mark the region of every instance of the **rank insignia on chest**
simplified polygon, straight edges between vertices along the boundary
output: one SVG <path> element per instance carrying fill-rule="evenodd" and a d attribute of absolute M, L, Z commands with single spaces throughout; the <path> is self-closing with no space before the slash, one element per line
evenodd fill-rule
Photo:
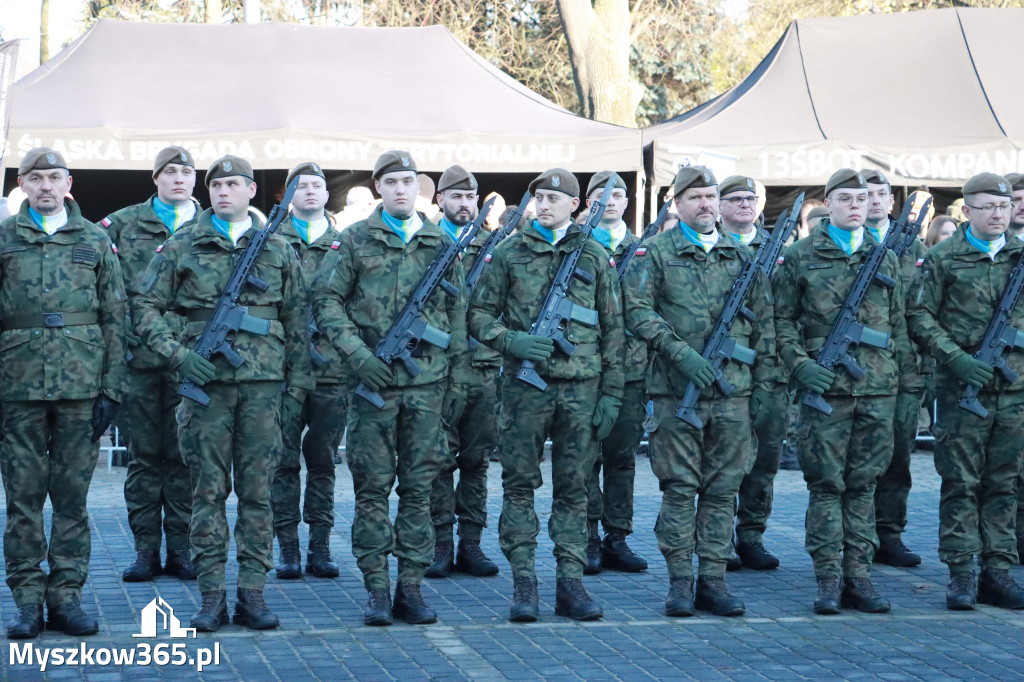
<path fill-rule="evenodd" d="M 921 267 L 923 264 L 924 260 L 923 258 L 916 260 L 916 267 Z"/>
<path fill-rule="evenodd" d="M 340 241 L 335 241 L 332 243 L 330 248 L 334 250 L 338 250 L 340 247 Z"/>
<path fill-rule="evenodd" d="M 104 218 L 100 221 L 103 226 L 109 228 L 112 223 L 112 221 L 109 216 Z"/>
<path fill-rule="evenodd" d="M 636 249 L 635 254 L 637 256 L 642 256 L 646 255 L 647 251 L 647 247 L 640 247 Z"/>

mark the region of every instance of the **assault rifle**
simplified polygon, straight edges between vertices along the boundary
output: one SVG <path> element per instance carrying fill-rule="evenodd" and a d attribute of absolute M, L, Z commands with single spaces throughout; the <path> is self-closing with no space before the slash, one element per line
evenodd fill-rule
<path fill-rule="evenodd" d="M 646 227 L 639 240 L 631 245 L 616 264 L 617 277 L 621 280 L 623 277 L 629 264 L 634 257 L 638 248 L 648 239 L 658 233 L 666 218 L 668 211 L 672 204 L 671 199 L 664 204 L 654 220 Z"/>
<path fill-rule="evenodd" d="M 269 284 L 253 274 L 258 260 L 270 238 L 287 216 L 290 204 L 299 180 L 298 175 L 287 187 L 281 202 L 274 206 L 268 217 L 266 224 L 253 235 L 234 268 L 226 286 L 219 297 L 211 318 L 207 323 L 193 350 L 208 361 L 214 354 L 220 354 L 236 369 L 246 362 L 231 346 L 239 330 L 264 336 L 270 333 L 271 321 L 249 315 L 247 307 L 238 305 L 238 299 L 247 285 L 262 293 L 269 289 Z M 210 404 L 210 398 L 200 387 L 190 380 L 184 380 L 177 393 L 204 406 Z"/>
<path fill-rule="evenodd" d="M 1007 365 L 1006 357 L 1013 348 L 1024 348 L 1024 333 L 1012 326 L 1010 318 L 1013 310 L 1024 288 L 1024 253 L 1022 253 L 1012 271 L 993 316 L 990 320 L 980 346 L 973 357 L 994 368 L 1009 382 L 1015 382 L 1020 376 Z M 959 398 L 958 406 L 983 419 L 990 414 L 978 399 L 979 389 L 968 384 Z"/>
<path fill-rule="evenodd" d="M 920 226 L 931 203 L 931 196 L 927 197 L 919 208 L 917 218 L 912 224 L 909 219 L 910 212 L 921 198 L 916 191 L 909 196 L 897 224 L 891 226 L 883 243 L 875 244 L 858 271 L 853 286 L 835 320 L 825 341 L 816 358 L 816 363 L 833 372 L 837 366 L 843 366 L 853 379 L 858 380 L 865 376 L 865 370 L 857 364 L 849 352 L 851 348 L 863 344 L 886 349 L 890 334 L 870 329 L 857 321 L 858 314 L 871 285 L 876 282 L 890 290 L 896 285 L 895 280 L 879 271 L 888 251 L 893 251 L 897 258 L 901 257 L 919 233 Z M 833 410 L 821 394 L 806 390 L 801 399 L 802 403 L 829 416 Z"/>
<path fill-rule="evenodd" d="M 756 314 L 745 306 L 744 302 L 751 287 L 760 273 L 769 278 L 777 262 L 780 251 L 796 225 L 804 197 L 802 192 L 789 212 L 783 213 L 778 219 L 768 239 L 759 246 L 754 259 L 746 261 L 739 275 L 733 284 L 719 317 L 705 343 L 701 356 L 713 366 L 715 374 L 715 383 L 724 395 L 730 395 L 735 389 L 725 378 L 724 370 L 730 359 L 752 366 L 756 356 L 756 351 L 736 343 L 729 335 L 738 316 L 752 322 L 756 321 Z M 705 426 L 695 410 L 701 391 L 692 380 L 687 386 L 681 403 L 676 412 L 677 417 L 699 430 Z"/>
<path fill-rule="evenodd" d="M 479 214 L 458 239 L 439 252 L 429 266 L 414 292 L 386 334 L 377 344 L 374 355 L 390 367 L 397 361 L 401 363 L 407 373 L 414 378 L 423 371 L 414 359 L 422 354 L 420 343 L 425 342 L 442 349 L 448 349 L 451 335 L 428 324 L 422 316 L 431 297 L 439 287 L 452 296 L 459 294 L 459 289 L 444 278 L 447 271 L 466 246 L 472 242 L 482 222 Z M 378 409 L 382 409 L 385 403 L 381 395 L 361 382 L 353 392 L 371 403 Z"/>
<path fill-rule="evenodd" d="M 555 344 L 555 348 L 567 356 L 573 355 L 577 347 L 564 337 L 564 331 L 571 320 L 590 327 L 596 327 L 598 323 L 598 312 L 575 304 L 567 297 L 572 278 L 576 277 L 588 284 L 593 283 L 596 276 L 576 268 L 593 229 L 601 220 L 615 183 L 615 175 L 605 184 L 601 197 L 591 210 L 588 220 L 582 227 L 583 236 L 578 247 L 564 256 L 539 314 L 529 333 L 544 338 L 550 338 Z M 546 390 L 547 384 L 535 369 L 535 362 L 524 359 L 515 377 L 541 391 Z"/>
<path fill-rule="evenodd" d="M 487 263 L 487 258 L 498 244 L 513 231 L 521 219 L 532 196 L 530 192 L 526 192 L 517 208 L 508 218 L 505 224 L 491 233 L 481 248 L 473 265 L 467 273 L 465 281 L 465 287 L 467 302 Z M 481 210 L 481 216 L 485 217 L 495 199 L 491 198 Z M 484 222 L 481 217 L 480 222 Z"/>

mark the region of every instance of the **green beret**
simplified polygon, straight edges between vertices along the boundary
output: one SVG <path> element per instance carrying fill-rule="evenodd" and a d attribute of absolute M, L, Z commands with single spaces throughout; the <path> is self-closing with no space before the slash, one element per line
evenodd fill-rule
<path fill-rule="evenodd" d="M 821 206 L 814 206 L 808 213 L 806 217 L 808 221 L 815 219 L 827 217 L 829 215 L 828 211 L 825 207 Z"/>
<path fill-rule="evenodd" d="M 321 177 L 326 181 L 325 174 L 316 162 L 304 162 L 294 167 L 287 175 L 285 183 L 286 188 L 295 177 L 302 175 L 313 175 Z"/>
<path fill-rule="evenodd" d="M 737 175 L 731 175 L 719 184 L 719 193 L 721 197 L 727 194 L 738 191 L 748 191 L 756 194 L 756 188 L 755 181 L 752 177 Z"/>
<path fill-rule="evenodd" d="M 587 187 L 586 195 L 589 197 L 592 192 L 596 189 L 602 189 L 607 183 L 610 178 L 614 176 L 615 180 L 612 188 L 620 188 L 627 191 L 627 186 L 624 180 L 616 172 L 605 170 L 594 175 L 591 179 Z"/>
<path fill-rule="evenodd" d="M 439 193 L 449 189 L 466 190 L 478 190 L 478 184 L 474 175 L 458 165 L 453 165 L 443 172 L 437 184 L 437 192 Z"/>
<path fill-rule="evenodd" d="M 189 166 L 194 169 L 195 163 L 191 154 L 185 148 L 178 146 L 170 146 L 162 150 L 157 154 L 154 166 L 153 177 L 159 175 L 166 166 L 172 163 Z"/>
<path fill-rule="evenodd" d="M 843 168 L 832 174 L 827 183 L 825 189 L 825 195 L 827 198 L 833 190 L 842 188 L 859 189 L 867 189 L 867 182 L 863 173 L 847 168 Z"/>
<path fill-rule="evenodd" d="M 207 171 L 205 178 L 205 183 L 208 188 L 212 180 L 232 176 L 241 176 L 247 178 L 250 182 L 254 182 L 254 173 L 251 164 L 247 161 L 239 157 L 232 155 L 225 155 L 213 163 Z"/>
<path fill-rule="evenodd" d="M 891 184 L 887 177 L 880 171 L 876 170 L 866 170 L 861 173 L 867 183 L 879 185 L 885 184 L 891 188 Z"/>
<path fill-rule="evenodd" d="M 375 164 L 372 175 L 373 180 L 377 180 L 385 174 L 393 172 L 406 171 L 417 171 L 417 166 L 411 155 L 407 151 L 393 150 L 389 150 L 380 155 Z"/>
<path fill-rule="evenodd" d="M 19 166 L 18 175 L 24 175 L 33 170 L 45 170 L 57 168 L 69 170 L 68 166 L 63 156 L 51 147 L 36 147 L 28 151 Z"/>
<path fill-rule="evenodd" d="M 580 189 L 578 181 L 574 175 L 567 170 L 559 168 L 554 168 L 544 172 L 536 178 L 530 183 L 528 188 L 531 194 L 535 194 L 536 190 L 551 190 L 561 192 L 578 199 L 580 193 Z"/>
<path fill-rule="evenodd" d="M 1024 174 L 1020 173 L 1011 173 L 1005 175 L 1006 180 L 1010 183 L 1013 191 L 1024 190 Z"/>
<path fill-rule="evenodd" d="M 712 187 L 718 184 L 717 180 L 711 170 L 705 166 L 699 165 L 694 166 L 684 166 L 679 169 L 675 177 L 673 188 L 673 197 L 677 197 L 687 189 L 692 188 Z"/>
<path fill-rule="evenodd" d="M 1011 197 L 1013 189 L 1012 184 L 1006 177 L 993 173 L 985 172 L 976 175 L 972 177 L 963 185 L 962 194 L 966 196 L 971 194 L 984 193 L 1000 196 Z"/>

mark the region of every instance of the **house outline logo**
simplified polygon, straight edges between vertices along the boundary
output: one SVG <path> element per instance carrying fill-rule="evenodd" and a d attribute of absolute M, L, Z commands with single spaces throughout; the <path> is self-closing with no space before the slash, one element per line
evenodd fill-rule
<path fill-rule="evenodd" d="M 162 616 L 162 628 L 172 638 L 181 638 L 196 637 L 196 628 L 182 628 L 180 622 L 174 614 L 173 608 L 160 597 L 156 597 L 142 610 L 141 621 L 141 632 L 131 636 L 135 638 L 156 638 L 158 634 L 158 626 Z"/>

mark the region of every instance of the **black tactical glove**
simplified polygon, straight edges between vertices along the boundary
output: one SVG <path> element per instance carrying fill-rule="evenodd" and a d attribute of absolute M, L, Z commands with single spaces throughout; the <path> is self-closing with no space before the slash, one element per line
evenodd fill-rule
<path fill-rule="evenodd" d="M 92 431 L 91 436 L 91 442 L 96 443 L 103 434 L 110 426 L 113 422 L 119 405 L 120 404 L 106 396 L 101 394 L 96 400 L 93 407 L 91 422 Z"/>

